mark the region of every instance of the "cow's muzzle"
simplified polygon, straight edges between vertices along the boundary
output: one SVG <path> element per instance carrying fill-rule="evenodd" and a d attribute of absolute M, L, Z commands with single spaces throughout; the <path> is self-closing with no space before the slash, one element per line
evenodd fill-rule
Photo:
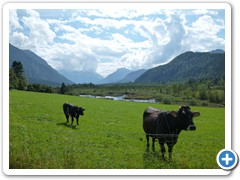
<path fill-rule="evenodd" d="M 196 126 L 194 125 L 189 125 L 187 129 L 188 131 L 192 131 L 196 130 Z"/>

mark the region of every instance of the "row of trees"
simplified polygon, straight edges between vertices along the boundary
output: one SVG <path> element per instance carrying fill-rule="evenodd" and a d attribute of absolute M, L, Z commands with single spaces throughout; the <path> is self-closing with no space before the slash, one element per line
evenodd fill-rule
<path fill-rule="evenodd" d="M 104 96 L 109 95 L 116 96 L 120 96 L 124 95 L 129 99 L 133 98 L 138 99 L 155 99 L 159 102 L 164 104 L 187 102 L 192 102 L 192 104 L 198 104 L 197 101 L 213 103 L 220 104 L 224 104 L 225 100 L 225 84 L 224 77 L 208 80 L 203 80 L 198 81 L 194 80 L 191 80 L 184 82 L 156 83 L 137 83 L 115 84 L 100 85 L 88 84 L 79 84 L 67 85 L 64 83 L 59 87 L 53 87 L 45 85 L 37 84 L 29 84 L 24 76 L 24 71 L 23 66 L 20 62 L 14 61 L 10 69 L 9 74 L 9 85 L 10 89 L 14 89 L 32 91 L 39 92 L 54 93 L 74 95 L 85 94 L 97 95 Z"/>
<path fill-rule="evenodd" d="M 115 84 L 98 85 L 90 84 L 86 84 L 62 85 L 61 88 L 65 94 L 74 95 L 85 94 L 99 96 L 124 96 L 129 99 L 154 99 L 160 103 L 169 104 L 173 103 L 174 104 L 189 103 L 192 105 L 199 105 L 216 104 L 223 105 L 225 102 L 225 82 L 224 77 L 221 77 L 213 79 L 191 80 L 183 82 L 156 83 L 137 83 Z"/>
<path fill-rule="evenodd" d="M 22 63 L 17 61 L 14 61 L 9 71 L 9 89 L 13 89 L 30 91 L 37 92 L 51 93 L 55 93 L 64 94 L 68 92 L 68 88 L 63 82 L 60 88 L 58 87 L 53 88 L 50 86 L 34 83 L 32 84 L 28 83 L 28 82 L 24 75 L 24 69 Z"/>
<path fill-rule="evenodd" d="M 29 84 L 27 80 L 24 75 L 24 69 L 22 63 L 17 61 L 14 61 L 9 71 L 9 88 L 12 89 L 25 90 L 29 91 L 40 92 L 53 93 L 52 87 L 50 86 L 38 84 Z"/>

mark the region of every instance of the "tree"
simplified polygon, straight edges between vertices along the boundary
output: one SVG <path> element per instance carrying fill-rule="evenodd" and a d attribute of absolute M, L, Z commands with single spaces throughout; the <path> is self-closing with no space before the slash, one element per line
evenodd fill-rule
<path fill-rule="evenodd" d="M 67 88 L 65 84 L 66 83 L 62 83 L 61 87 L 60 88 L 60 94 L 65 94 L 67 92 Z"/>
<path fill-rule="evenodd" d="M 21 62 L 14 61 L 12 65 L 12 68 L 14 72 L 16 75 L 16 76 L 21 77 L 23 76 L 24 71 L 23 66 Z"/>
<path fill-rule="evenodd" d="M 202 100 L 207 100 L 208 96 L 207 98 L 207 94 L 206 90 L 202 89 L 200 89 L 199 94 L 199 99 Z"/>
<path fill-rule="evenodd" d="M 14 61 L 9 72 L 9 86 L 10 90 L 12 88 L 16 89 L 23 90 L 25 89 L 27 85 L 27 81 L 24 75 L 24 70 L 23 66 L 21 62 Z"/>
<path fill-rule="evenodd" d="M 16 75 L 17 74 L 15 74 L 13 69 L 10 69 L 9 72 L 9 88 L 12 89 L 17 89 L 19 81 Z"/>

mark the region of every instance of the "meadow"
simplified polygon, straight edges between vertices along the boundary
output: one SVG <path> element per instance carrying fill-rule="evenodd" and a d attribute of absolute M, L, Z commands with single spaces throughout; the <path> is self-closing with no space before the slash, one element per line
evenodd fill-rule
<path fill-rule="evenodd" d="M 194 120 L 198 130 L 191 132 L 182 131 L 179 137 L 178 142 L 174 147 L 172 161 L 161 159 L 160 149 L 157 145 L 154 153 L 151 149 L 147 152 L 146 145 L 145 134 L 142 127 L 142 116 L 144 109 L 150 106 L 167 110 L 177 110 L 180 105 L 170 105 L 116 101 L 104 99 L 85 98 L 76 96 L 53 94 L 31 92 L 10 90 L 9 112 L 10 118 L 9 133 L 9 168 L 16 169 L 124 169 L 217 169 L 219 168 L 216 162 L 216 156 L 219 151 L 225 147 L 225 120 L 225 109 L 214 107 L 202 107 L 192 106 L 191 111 L 198 111 L 202 114 Z M 76 126 L 76 120 L 71 128 L 67 123 L 63 113 L 62 106 L 65 101 L 85 108 L 84 116 L 80 116 L 79 126 Z"/>

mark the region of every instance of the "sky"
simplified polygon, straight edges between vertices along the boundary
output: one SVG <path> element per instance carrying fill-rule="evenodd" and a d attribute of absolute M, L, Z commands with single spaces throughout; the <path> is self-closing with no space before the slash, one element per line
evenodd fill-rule
<path fill-rule="evenodd" d="M 148 69 L 169 62 L 178 55 L 187 51 L 204 52 L 219 49 L 225 50 L 225 11 L 220 9 L 168 9 L 152 8 L 138 9 L 130 8 L 110 8 L 98 9 L 11 9 L 9 13 L 9 42 L 20 49 L 27 49 L 32 51 L 47 61 L 47 63 L 57 70 L 74 71 L 83 71 L 96 72 L 105 77 L 120 68 L 127 68 L 131 70 Z"/>

